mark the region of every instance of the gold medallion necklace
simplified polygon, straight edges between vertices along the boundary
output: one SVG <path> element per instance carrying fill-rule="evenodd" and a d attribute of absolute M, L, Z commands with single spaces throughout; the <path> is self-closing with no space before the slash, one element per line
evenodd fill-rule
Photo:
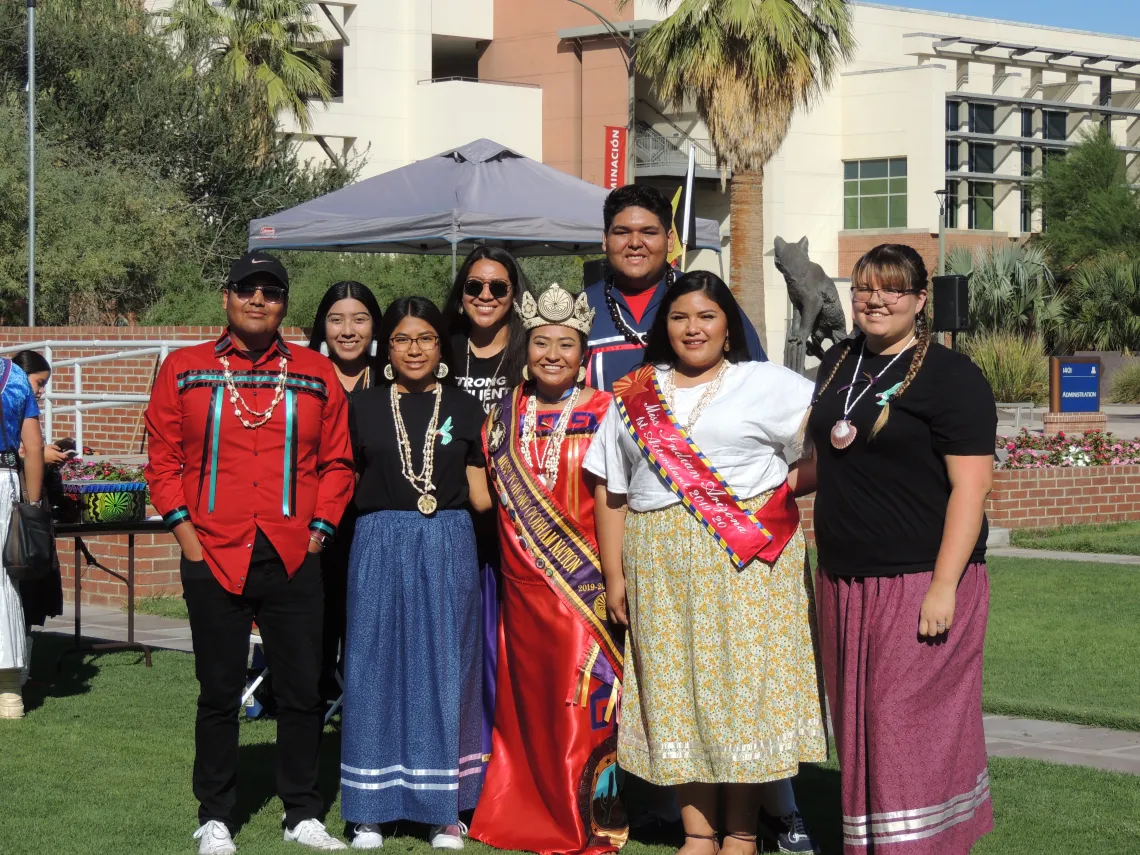
<path fill-rule="evenodd" d="M 410 439 L 403 419 L 399 401 L 401 396 L 394 381 L 390 387 L 390 403 L 397 436 L 397 443 L 401 461 L 401 472 L 403 476 L 420 495 L 417 501 L 417 509 L 427 517 L 437 511 L 438 503 L 436 497 L 430 494 L 437 488 L 433 483 L 434 465 L 434 458 L 442 392 L 441 384 L 436 384 L 434 390 L 434 408 L 425 433 L 423 453 L 423 461 L 420 473 L 416 474 L 413 466 Z"/>

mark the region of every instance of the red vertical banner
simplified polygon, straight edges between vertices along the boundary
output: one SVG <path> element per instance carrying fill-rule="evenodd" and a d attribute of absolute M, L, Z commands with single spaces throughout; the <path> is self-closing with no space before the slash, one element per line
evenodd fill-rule
<path fill-rule="evenodd" d="M 626 184 L 627 144 L 627 127 L 605 126 L 604 187 L 608 189 L 615 189 Z"/>

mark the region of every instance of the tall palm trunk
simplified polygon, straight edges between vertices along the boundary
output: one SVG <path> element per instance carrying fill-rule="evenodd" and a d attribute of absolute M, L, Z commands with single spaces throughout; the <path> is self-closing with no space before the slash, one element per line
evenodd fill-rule
<path fill-rule="evenodd" d="M 765 240 L 764 217 L 764 172 L 761 168 L 754 171 L 733 173 L 730 190 L 731 250 L 730 272 L 731 289 L 742 308 L 754 325 L 766 352 L 770 353 L 766 333 L 764 282 Z"/>

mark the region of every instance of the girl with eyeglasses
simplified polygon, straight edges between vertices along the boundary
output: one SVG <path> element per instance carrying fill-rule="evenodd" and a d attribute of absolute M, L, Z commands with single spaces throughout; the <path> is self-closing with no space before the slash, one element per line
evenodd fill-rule
<path fill-rule="evenodd" d="M 470 253 L 460 266 L 444 309 L 454 354 L 455 383 L 476 397 L 486 413 L 505 400 L 512 389 L 522 382 L 527 352 L 527 334 L 514 306 L 527 294 L 537 296 L 514 257 L 504 249 L 482 245 Z M 476 516 L 475 523 L 480 566 L 483 618 L 484 671 L 483 752 L 490 754 L 496 694 L 499 604 L 498 586 L 499 546 L 494 517 L 489 514 Z"/>
<path fill-rule="evenodd" d="M 859 334 L 827 351 L 819 369 L 817 391 L 804 423 L 814 445 L 817 480 L 814 521 L 819 563 L 816 590 L 822 660 L 840 765 L 844 844 L 846 855 L 884 850 L 904 855 L 965 855 L 993 826 L 982 714 L 982 663 L 990 584 L 985 565 L 987 530 L 985 504 L 991 485 L 997 418 L 992 390 L 980 371 L 968 358 L 934 342 L 925 316 L 929 282 L 922 258 L 909 246 L 886 244 L 869 251 L 854 267 L 852 312 Z"/>
<path fill-rule="evenodd" d="M 382 847 L 381 824 L 403 820 L 431 825 L 430 842 L 435 849 L 463 848 L 460 813 L 474 808 L 480 792 L 485 761 L 481 743 L 481 664 L 480 577 L 471 512 L 491 509 L 482 443 L 483 410 L 473 397 L 443 380 L 450 374 L 451 350 L 440 311 L 425 297 L 398 298 L 386 312 L 376 334 L 383 347 L 383 385 L 358 393 L 349 416 L 358 480 L 354 498 L 359 513 L 349 561 L 347 635 L 341 777 L 342 813 L 355 826 L 354 849 Z"/>

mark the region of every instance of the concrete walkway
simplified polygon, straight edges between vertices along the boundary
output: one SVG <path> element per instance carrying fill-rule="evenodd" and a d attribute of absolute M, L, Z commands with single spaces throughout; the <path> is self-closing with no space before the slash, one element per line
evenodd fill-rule
<path fill-rule="evenodd" d="M 1008 546 L 988 547 L 986 552 L 987 556 L 1083 562 L 1128 565 L 1140 565 L 1140 556 L 1112 554 L 1087 553 L 1032 549 Z"/>
<path fill-rule="evenodd" d="M 1028 757 L 1061 764 L 1089 766 L 1107 770 L 1140 774 L 1140 732 L 1118 731 L 1070 724 L 1031 720 L 992 715 L 984 718 L 988 754 L 992 756 Z M 155 647 L 189 652 L 191 648 L 188 622 L 136 614 L 135 640 Z M 95 606 L 83 606 L 83 636 L 88 639 L 126 640 L 126 612 Z M 70 636 L 74 631 L 72 607 L 68 603 L 64 616 L 50 620 L 43 631 Z M 1018 553 L 1033 551 L 1013 550 Z"/>

